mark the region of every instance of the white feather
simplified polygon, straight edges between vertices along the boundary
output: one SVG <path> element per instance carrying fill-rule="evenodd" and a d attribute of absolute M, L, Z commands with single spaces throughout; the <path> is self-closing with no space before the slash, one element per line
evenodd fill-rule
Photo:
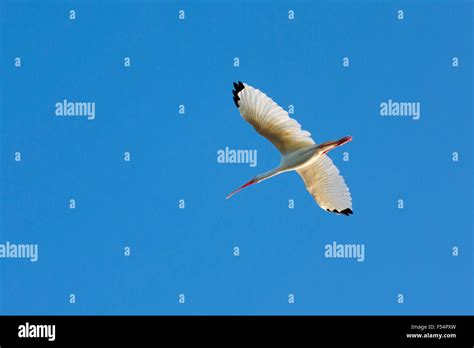
<path fill-rule="evenodd" d="M 315 144 L 309 132 L 301 129 L 300 124 L 295 120 L 289 117 L 289 114 L 279 106 L 263 92 L 244 83 L 245 88 L 237 94 L 240 100 L 238 102 L 240 112 L 244 119 L 252 125 L 258 133 L 265 137 L 276 146 L 282 155 L 292 152 L 307 146 Z"/>

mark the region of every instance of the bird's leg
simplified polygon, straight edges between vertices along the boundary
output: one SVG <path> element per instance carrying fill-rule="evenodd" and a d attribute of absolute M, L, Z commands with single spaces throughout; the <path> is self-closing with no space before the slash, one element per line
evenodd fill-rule
<path fill-rule="evenodd" d="M 237 189 L 231 193 L 225 198 L 228 199 L 232 196 L 237 193 L 244 188 L 251 185 L 255 183 L 257 183 L 256 178 L 254 178 L 248 182 Z"/>
<path fill-rule="evenodd" d="M 341 140 L 334 141 L 330 141 L 320 144 L 318 147 L 322 153 L 322 154 L 326 154 L 329 151 L 339 146 L 341 146 L 351 141 L 352 141 L 352 136 L 346 136 L 346 137 L 339 139 Z"/>

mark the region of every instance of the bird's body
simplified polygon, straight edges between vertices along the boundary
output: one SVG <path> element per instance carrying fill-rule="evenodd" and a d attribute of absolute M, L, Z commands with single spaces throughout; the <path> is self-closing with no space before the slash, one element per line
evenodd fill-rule
<path fill-rule="evenodd" d="M 281 108 L 270 98 L 260 91 L 246 84 L 240 82 L 234 84 L 234 101 L 244 119 L 252 125 L 256 131 L 274 144 L 282 155 L 280 165 L 272 170 L 257 176 L 227 196 L 229 198 L 244 188 L 251 185 L 288 171 L 297 171 L 303 179 L 308 190 L 322 208 L 328 211 L 340 214 L 348 215 L 352 214 L 352 199 L 344 180 L 326 153 L 331 150 L 352 140 L 350 136 L 341 139 L 337 141 L 330 141 L 317 145 L 308 131 L 302 130 L 297 121 L 289 117 L 288 113 Z"/>

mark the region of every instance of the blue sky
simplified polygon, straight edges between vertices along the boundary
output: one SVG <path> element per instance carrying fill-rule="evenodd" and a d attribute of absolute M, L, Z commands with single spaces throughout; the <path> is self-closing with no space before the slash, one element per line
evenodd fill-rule
<path fill-rule="evenodd" d="M 186 1 L 176 2 L 128 1 L 0 1 L 1 116 L 0 121 L 0 242 L 39 244 L 39 260 L 0 259 L 0 312 L 8 314 L 473 314 L 472 83 L 473 9 L 470 1 L 321 1 L 236 1 L 230 2 Z M 287 173 L 244 190 L 230 200 L 224 198 L 231 190 L 279 164 L 279 153 L 241 118 L 232 100 L 232 82 L 240 80 L 262 90 L 283 107 L 295 106 L 295 117 L 318 143 L 352 134 L 353 141 L 329 154 L 351 188 L 354 214 L 349 217 L 326 213 L 315 204 L 297 173 Z M 55 104 L 63 99 L 96 103 L 96 119 L 55 117 Z M 421 119 L 380 116 L 380 103 L 390 100 L 421 103 Z M 324 258 L 324 245 L 331 242 L 365 244 L 365 260 Z M 259 165 L 217 163 L 218 149 L 257 149 Z M 185 21 L 178 20 L 178 10 L 185 9 Z M 342 57 L 349 57 L 350 67 L 342 67 Z M 131 67 L 124 68 L 124 57 L 131 57 Z M 123 153 L 131 152 L 131 162 L 124 162 Z M 16 151 L 21 152 L 22 162 L 13 161 Z M 69 10 L 76 10 L 76 20 L 69 20 Z M 233 67 L 233 57 L 240 57 L 240 67 Z M 459 67 L 452 67 L 452 57 L 459 57 Z M 185 104 L 185 116 L 178 113 L 178 105 Z M 69 209 L 69 199 L 76 199 L 76 209 Z M 186 209 L 178 209 L 179 199 L 185 199 Z M 123 256 L 125 246 L 131 247 L 131 256 Z M 452 152 L 459 152 L 459 162 L 452 161 Z M 240 257 L 233 256 L 233 247 L 240 247 Z M 288 294 L 295 294 L 295 303 L 288 304 Z M 178 294 L 185 294 L 185 304 L 178 303 Z M 69 303 L 70 294 L 76 294 L 76 304 Z M 15 67 L 15 57 L 21 57 L 21 67 Z M 287 208 L 290 198 L 296 203 L 294 209 Z M 404 209 L 397 208 L 398 199 L 404 200 Z M 459 247 L 459 256 L 453 256 L 452 247 Z M 404 304 L 397 303 L 399 293 L 404 295 Z M 296 19 L 287 19 L 290 8 Z M 401 8 L 405 19 L 396 18 Z M 342 161 L 346 150 L 351 160 Z"/>

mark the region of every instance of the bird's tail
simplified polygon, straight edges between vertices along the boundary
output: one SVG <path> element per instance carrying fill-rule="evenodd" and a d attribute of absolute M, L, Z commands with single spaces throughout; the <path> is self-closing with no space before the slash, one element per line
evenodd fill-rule
<path fill-rule="evenodd" d="M 352 141 L 352 136 L 347 136 L 335 141 L 329 141 L 321 144 L 317 147 L 321 149 L 323 154 L 325 154 L 329 151 L 335 148 L 343 145 L 351 141 Z"/>

